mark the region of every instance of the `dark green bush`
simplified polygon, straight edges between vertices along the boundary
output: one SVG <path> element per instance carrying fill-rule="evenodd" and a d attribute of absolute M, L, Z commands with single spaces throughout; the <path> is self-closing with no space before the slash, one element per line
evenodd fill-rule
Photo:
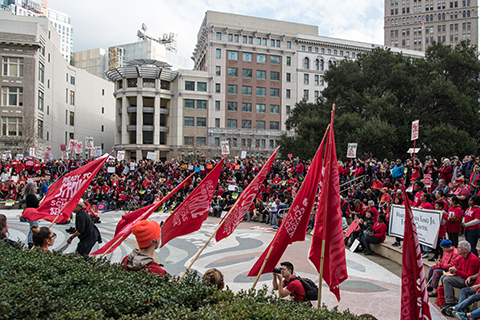
<path fill-rule="evenodd" d="M 114 319 L 131 320 L 162 319 L 286 319 L 359 319 L 348 312 L 340 313 L 335 309 L 330 311 L 324 308 L 316 310 L 302 304 L 281 302 L 265 288 L 253 291 L 242 291 L 236 294 L 228 290 L 220 291 L 202 282 L 194 271 L 188 272 L 180 285 L 169 276 L 160 276 L 143 272 L 126 272 L 117 264 L 111 264 L 108 260 L 102 259 L 87 260 L 73 255 L 63 255 L 59 253 L 47 254 L 38 250 L 32 252 L 0 244 L 0 319 L 34 319 L 38 318 L 71 320 L 76 319 Z"/>

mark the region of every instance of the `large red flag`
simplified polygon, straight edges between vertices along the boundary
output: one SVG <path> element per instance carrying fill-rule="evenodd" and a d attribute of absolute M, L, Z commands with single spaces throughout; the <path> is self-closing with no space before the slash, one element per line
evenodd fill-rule
<path fill-rule="evenodd" d="M 139 209 L 131 212 L 127 214 L 123 215 L 121 219 L 117 225 L 115 232 L 115 236 L 124 228 L 128 225 L 130 225 L 132 221 L 134 221 L 147 220 L 150 215 L 143 217 L 139 220 L 136 219 L 141 216 L 146 212 L 142 210 L 140 210 L 144 208 Z M 170 192 L 163 198 L 160 201 L 160 205 L 167 201 L 167 200 L 177 192 L 184 187 L 185 183 L 190 180 L 193 175 L 193 173 L 189 176 Z"/>
<path fill-rule="evenodd" d="M 261 274 L 272 272 L 275 267 L 282 256 L 288 245 L 295 241 L 304 241 L 310 216 L 314 203 L 319 183 L 322 173 L 323 152 L 325 136 L 324 136 L 313 160 L 307 175 L 291 206 L 287 215 L 281 225 L 272 241 L 249 272 L 248 276 L 257 276 L 270 249 L 273 246 L 271 253 Z"/>
<path fill-rule="evenodd" d="M 323 275 L 322 277 L 329 286 L 330 291 L 334 293 L 339 302 L 340 298 L 339 284 L 348 278 L 345 253 L 345 248 L 342 224 L 342 215 L 340 203 L 340 197 L 339 174 L 336 152 L 333 127 L 334 111 L 332 111 L 332 117 L 326 147 L 324 163 L 324 172 L 321 183 L 321 189 L 318 202 L 311 248 L 309 258 L 316 267 L 318 272 L 320 272 L 320 261 L 321 257 L 322 243 L 325 238 L 325 246 L 323 270 Z M 325 224 L 326 228 L 322 228 Z"/>
<path fill-rule="evenodd" d="M 161 236 L 162 247 L 171 240 L 177 237 L 191 233 L 198 230 L 207 217 L 214 193 L 216 189 L 225 158 L 225 156 L 208 174 L 201 182 L 187 197 L 167 219 L 164 224 L 162 229 Z"/>
<path fill-rule="evenodd" d="M 412 211 L 409 202 L 405 200 L 405 214 L 404 237 L 404 242 L 402 256 L 402 281 L 401 304 L 401 320 L 431 319 L 430 309 L 428 304 L 429 300 L 427 295 L 425 275 L 421 251 Z M 402 191 L 404 199 L 408 199 L 404 183 L 402 178 Z"/>
<path fill-rule="evenodd" d="M 55 220 L 56 223 L 62 223 L 66 221 L 71 214 L 80 199 L 90 183 L 108 158 L 107 155 L 89 163 L 69 173 L 56 181 L 48 190 L 44 200 L 38 208 L 26 208 L 21 216 L 31 221 L 43 219 L 51 222 Z"/>
<path fill-rule="evenodd" d="M 254 179 L 241 194 L 237 199 L 235 204 L 230 211 L 224 218 L 223 223 L 216 233 L 216 240 L 217 242 L 229 236 L 241 222 L 257 195 L 261 184 L 264 180 L 270 169 L 275 158 L 278 148 L 277 148 L 264 165 L 261 170 Z"/>

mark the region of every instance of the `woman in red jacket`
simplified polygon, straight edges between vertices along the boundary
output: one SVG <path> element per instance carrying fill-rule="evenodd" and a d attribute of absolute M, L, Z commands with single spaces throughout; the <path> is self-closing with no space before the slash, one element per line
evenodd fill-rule
<path fill-rule="evenodd" d="M 449 199 L 450 207 L 448 211 L 448 215 L 447 228 L 448 237 L 452 242 L 454 247 L 458 247 L 458 237 L 461 230 L 461 225 L 463 216 L 463 212 L 460 201 L 456 195 L 452 195 Z"/>
<path fill-rule="evenodd" d="M 385 241 L 387 228 L 385 222 L 384 224 L 385 218 L 384 214 L 380 214 L 377 219 L 377 221 L 373 226 L 371 231 L 368 235 L 364 235 L 361 239 L 362 244 L 364 249 L 364 254 L 367 255 L 371 255 L 370 244 L 377 244 L 382 243 Z"/>
<path fill-rule="evenodd" d="M 465 239 L 470 243 L 471 247 L 471 252 L 477 257 L 477 250 L 476 248 L 478 240 L 480 236 L 480 195 L 474 195 L 468 200 L 469 208 L 465 212 L 464 220 L 462 225 L 465 227 Z"/>

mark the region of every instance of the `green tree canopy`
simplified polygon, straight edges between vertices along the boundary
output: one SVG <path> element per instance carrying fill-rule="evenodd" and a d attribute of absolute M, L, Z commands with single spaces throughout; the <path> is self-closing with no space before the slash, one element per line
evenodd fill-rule
<path fill-rule="evenodd" d="M 322 91 L 322 97 L 315 103 L 298 102 L 286 122 L 287 128 L 297 133 L 292 137 L 283 136 L 280 141 L 282 156 L 291 153 L 304 159 L 313 157 L 329 122 L 332 105 L 336 103 L 335 130 L 338 158 L 345 158 L 348 142 L 358 142 L 358 155 L 371 154 L 378 158 L 408 157 L 407 150 L 414 146 L 410 138 L 412 120 L 420 119 L 420 127 L 418 145 L 421 149 L 420 156 L 430 154 L 436 157 L 459 155 L 478 152 L 479 120 L 480 63 L 477 56 L 477 46 L 472 46 L 466 40 L 454 47 L 435 43 L 428 48 L 424 58 L 413 58 L 378 47 L 367 53 L 359 54 L 356 61 L 345 59 L 334 65 L 325 73 L 325 79 L 329 86 Z"/>

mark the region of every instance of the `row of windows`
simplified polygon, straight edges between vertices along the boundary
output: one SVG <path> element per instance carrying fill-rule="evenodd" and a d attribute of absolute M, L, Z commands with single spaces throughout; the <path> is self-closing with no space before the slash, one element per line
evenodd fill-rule
<path fill-rule="evenodd" d="M 1 135 L 4 136 L 22 136 L 23 123 L 23 119 L 20 117 L 1 117 Z M 43 127 L 42 130 L 43 132 Z"/>
<path fill-rule="evenodd" d="M 438 33 L 442 32 L 446 32 L 446 25 L 438 25 L 437 27 L 437 31 Z M 462 30 L 471 30 L 471 23 L 462 23 Z M 450 31 L 458 31 L 459 24 L 450 24 Z M 391 30 L 390 35 L 392 37 L 398 37 L 399 30 Z M 425 29 L 425 33 L 434 33 L 434 27 L 426 27 Z M 410 35 L 410 29 L 402 29 L 402 36 L 409 35 Z M 420 28 L 418 28 L 418 33 L 416 28 L 414 28 L 413 31 L 413 35 L 420 35 L 422 32 Z"/>
<path fill-rule="evenodd" d="M 249 36 L 244 36 L 237 34 L 230 34 L 232 33 L 228 34 L 228 41 L 231 42 L 240 42 L 240 39 L 242 39 L 242 43 L 247 44 L 254 44 L 254 40 L 257 45 L 261 45 L 266 46 L 269 44 L 272 47 L 280 47 L 281 40 L 277 39 L 271 39 L 268 41 L 269 39 L 265 38 Z M 221 41 L 222 39 L 222 33 L 217 31 L 216 36 L 216 40 Z M 286 41 L 287 48 L 290 49 L 291 47 L 291 41 Z"/>
<path fill-rule="evenodd" d="M 199 146 L 206 146 L 206 137 L 196 137 L 196 145 Z M 193 137 L 185 136 L 184 139 L 184 145 L 194 145 L 195 138 Z"/>
<path fill-rule="evenodd" d="M 458 42 L 460 40 L 459 39 L 458 35 L 450 35 L 449 38 L 450 43 Z M 437 38 L 437 42 L 446 42 L 447 37 L 445 35 L 443 36 L 438 36 Z M 425 43 L 427 44 L 432 43 L 435 39 L 435 37 L 426 37 L 425 39 Z M 408 46 L 411 44 L 409 39 L 404 40 L 406 39 L 402 40 L 402 46 Z M 413 45 L 421 45 L 422 41 L 419 37 L 418 41 L 417 39 L 413 39 Z M 471 39 L 471 35 L 467 33 L 467 35 L 463 34 L 462 36 L 462 40 Z M 398 41 L 393 41 L 392 39 L 391 44 L 392 48 L 393 46 L 398 47 Z"/>
<path fill-rule="evenodd" d="M 417 18 L 416 16 L 412 18 L 412 23 L 422 23 L 423 21 L 428 22 L 433 22 L 434 20 L 435 15 L 431 14 L 430 15 L 426 15 L 422 17 L 420 16 Z M 437 16 L 437 21 L 446 20 L 450 14 L 450 20 L 458 19 L 459 16 L 457 12 L 452 12 L 450 13 L 444 13 L 440 14 L 440 12 Z M 402 20 L 398 19 L 392 19 L 390 22 L 391 25 L 397 25 L 401 22 L 403 24 L 410 24 L 410 17 L 406 17 L 408 18 L 402 18 Z M 471 15 L 469 10 L 467 11 L 463 11 L 463 18 L 469 18 Z M 425 18 L 424 20 L 422 19 Z M 387 23 L 388 25 L 388 20 Z"/>
<path fill-rule="evenodd" d="M 193 117 L 184 117 L 184 125 L 190 127 L 191 127 L 195 126 L 195 118 Z M 198 127 L 206 127 L 206 118 L 204 117 L 197 117 L 196 126 Z"/>
<path fill-rule="evenodd" d="M 449 3 L 449 7 L 452 8 L 457 8 L 459 5 L 459 1 L 450 1 Z M 446 3 L 437 2 L 437 6 L 438 10 L 445 9 L 446 7 Z M 463 7 L 467 6 L 470 6 L 470 0 L 464 0 L 462 1 L 462 5 Z M 428 5 L 427 3 L 426 5 L 426 9 L 427 11 L 430 6 L 430 10 L 433 10 L 433 4 Z M 410 0 L 402 0 L 402 5 L 409 4 Z M 398 0 L 391 0 L 391 4 L 393 7 L 394 3 L 396 5 L 398 4 Z M 417 2 L 416 0 L 412 2 Z M 419 2 L 421 2 L 421 0 L 418 1 Z M 421 6 L 418 7 L 421 8 Z"/>
<path fill-rule="evenodd" d="M 201 100 L 185 99 L 184 102 L 184 107 L 187 109 L 194 109 L 195 107 L 195 101 L 196 103 L 196 108 L 199 109 L 207 109 L 207 101 L 205 100 Z"/>
<path fill-rule="evenodd" d="M 314 85 L 319 85 L 323 86 L 325 82 L 324 79 L 324 77 L 319 75 L 314 75 Z M 310 81 L 310 77 L 309 74 L 304 74 L 304 84 L 309 85 Z"/>
<path fill-rule="evenodd" d="M 255 148 L 265 148 L 266 146 L 266 140 L 264 139 L 256 139 L 254 140 L 255 144 Z M 247 139 L 243 138 L 245 139 L 241 139 L 241 146 L 249 148 L 252 147 L 252 140 L 253 139 Z M 237 147 L 238 145 L 237 140 L 238 142 L 237 138 L 227 138 L 228 143 L 229 142 L 230 147 Z M 275 140 L 271 139 L 269 139 L 269 147 L 271 148 L 275 148 Z M 219 146 L 220 144 L 220 138 L 215 136 L 214 141 L 215 146 Z M 259 157 L 259 153 L 257 153 L 257 157 Z M 254 153 L 252 151 L 252 157 Z"/>
<path fill-rule="evenodd" d="M 324 53 L 330 54 L 337 55 L 343 56 L 350 57 L 350 52 L 341 50 L 333 49 L 327 48 L 327 50 L 324 49 L 326 48 L 320 48 L 322 54 L 326 54 Z M 319 53 L 319 47 L 316 47 L 301 45 L 299 49 L 303 51 L 314 52 Z M 351 53 L 353 59 L 354 58 L 356 57 L 356 53 L 354 52 Z"/>
<path fill-rule="evenodd" d="M 227 93 L 230 94 L 238 94 L 238 86 L 236 85 L 227 85 Z M 264 87 L 256 87 L 256 96 L 261 96 L 265 97 L 266 95 L 267 89 Z M 276 88 L 270 88 L 270 97 L 280 97 L 280 89 Z M 252 87 L 250 86 L 242 86 L 242 94 L 245 95 L 252 95 Z"/>
<path fill-rule="evenodd" d="M 185 81 L 185 90 L 190 91 L 195 91 L 195 82 L 193 81 Z M 206 92 L 207 90 L 207 83 L 205 82 L 197 82 L 197 91 Z"/>
<path fill-rule="evenodd" d="M 227 71 L 227 75 L 230 77 L 238 77 L 238 68 L 233 67 L 229 67 Z M 262 80 L 266 80 L 266 76 L 267 74 L 265 70 L 257 70 L 256 73 L 256 78 Z M 242 77 L 245 78 L 252 78 L 253 70 L 251 69 L 242 69 Z M 280 79 L 280 73 L 275 71 L 270 71 L 270 80 L 275 81 L 279 81 Z M 221 75 L 221 68 L 220 66 L 216 66 L 216 75 Z"/>
<path fill-rule="evenodd" d="M 3 60 L 3 76 L 22 77 L 23 75 L 24 59 L 22 58 L 10 57 L 4 57 Z"/>
<path fill-rule="evenodd" d="M 265 130 L 266 128 L 266 122 L 264 121 L 259 120 L 255 121 L 255 129 L 258 130 Z M 244 129 L 252 129 L 252 120 L 241 120 L 241 128 Z M 237 128 L 238 123 L 238 119 L 227 119 L 227 128 Z M 277 121 L 271 121 L 270 120 L 269 125 L 270 130 L 279 130 L 279 122 Z"/>
<path fill-rule="evenodd" d="M 227 58 L 230 60 L 238 60 L 238 51 L 235 51 L 227 50 Z M 242 52 L 242 61 L 251 62 L 253 62 L 253 54 L 251 53 L 246 52 Z M 257 63 L 266 63 L 267 61 L 267 55 L 265 54 L 256 54 L 256 59 Z M 272 55 L 270 57 L 270 63 L 273 64 L 280 64 L 280 56 Z M 216 50 L 216 58 L 220 59 L 221 57 L 222 50 L 218 48 Z M 287 56 L 285 60 L 286 60 L 286 65 L 289 66 L 291 65 L 291 57 Z"/>
<path fill-rule="evenodd" d="M 227 102 L 227 111 L 234 112 L 238 111 L 238 103 L 236 102 Z M 242 112 L 252 112 L 252 103 L 242 103 Z M 266 105 L 264 104 L 256 104 L 256 113 L 266 113 Z M 280 113 L 280 109 L 279 105 L 270 105 L 270 114 L 278 114 Z M 289 111 L 289 107 L 287 106 L 288 107 L 288 111 Z"/>

